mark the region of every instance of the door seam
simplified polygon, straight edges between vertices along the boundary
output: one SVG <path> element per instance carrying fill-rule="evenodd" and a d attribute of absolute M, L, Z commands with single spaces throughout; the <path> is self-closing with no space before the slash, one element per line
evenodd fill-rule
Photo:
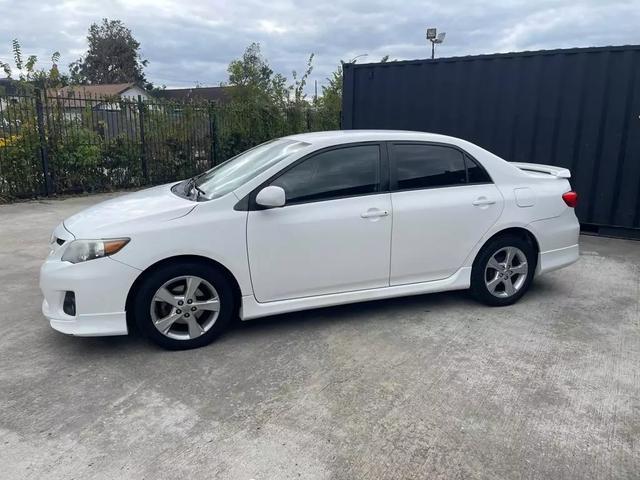
<path fill-rule="evenodd" d="M 393 241 L 394 219 L 394 209 L 392 193 L 389 191 L 389 198 L 391 214 L 391 220 L 389 248 L 389 257 L 388 280 L 388 287 L 392 286 L 391 285 L 391 273 L 393 249 Z"/>

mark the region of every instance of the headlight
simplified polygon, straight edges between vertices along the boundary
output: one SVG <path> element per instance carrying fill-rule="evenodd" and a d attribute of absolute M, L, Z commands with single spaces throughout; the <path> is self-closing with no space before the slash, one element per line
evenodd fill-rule
<path fill-rule="evenodd" d="M 118 239 L 90 240 L 74 240 L 68 245 L 62 257 L 62 261 L 67 261 L 73 263 L 77 263 L 99 258 L 108 256 L 116 253 L 124 247 L 130 240 L 129 238 L 120 238 Z"/>

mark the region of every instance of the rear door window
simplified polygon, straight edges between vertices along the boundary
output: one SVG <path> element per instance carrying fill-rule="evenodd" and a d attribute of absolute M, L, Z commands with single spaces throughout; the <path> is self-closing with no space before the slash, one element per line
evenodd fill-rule
<path fill-rule="evenodd" d="M 393 144 L 392 179 L 395 183 L 395 190 L 403 190 L 431 188 L 462 185 L 467 184 L 467 176 L 464 156 L 462 152 L 456 149 L 444 146 L 423 144 Z"/>

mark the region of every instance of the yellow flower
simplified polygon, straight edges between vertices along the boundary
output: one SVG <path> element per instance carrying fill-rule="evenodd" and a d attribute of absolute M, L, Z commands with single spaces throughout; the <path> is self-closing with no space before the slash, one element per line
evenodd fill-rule
<path fill-rule="evenodd" d="M 5 138 L 1 138 L 0 136 L 0 148 L 8 146 L 15 142 L 15 141 L 19 139 L 19 135 L 15 135 Z"/>

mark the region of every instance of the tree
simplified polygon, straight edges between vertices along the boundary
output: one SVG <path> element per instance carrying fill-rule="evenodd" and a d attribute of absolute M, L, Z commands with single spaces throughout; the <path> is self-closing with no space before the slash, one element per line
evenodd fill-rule
<path fill-rule="evenodd" d="M 109 20 L 104 18 L 100 24 L 94 23 L 90 26 L 87 37 L 88 45 L 88 50 L 86 55 L 70 65 L 71 78 L 77 83 L 105 84 L 110 83 L 122 83 L 133 82 L 142 84 L 149 88 L 143 71 L 149 62 L 140 55 L 140 44 L 133 36 L 132 32 L 119 20 Z"/>
<path fill-rule="evenodd" d="M 232 61 L 228 68 L 229 77 L 228 84 L 235 87 L 232 91 L 233 99 L 243 102 L 256 102 L 265 105 L 282 104 L 287 96 L 286 78 L 282 75 L 274 72 L 262 54 L 259 43 L 252 43 L 245 51 L 241 58 Z"/>
<path fill-rule="evenodd" d="M 289 100 L 296 104 L 298 104 L 306 100 L 306 95 L 304 91 L 308 78 L 311 74 L 313 70 L 312 62 L 315 54 L 311 53 L 307 61 L 304 73 L 298 79 L 298 75 L 295 69 L 292 73 L 294 83 L 290 87 L 289 85 L 289 89 L 293 94 L 293 99 L 289 98 Z"/>
<path fill-rule="evenodd" d="M 20 43 L 17 39 L 13 39 L 11 49 L 14 62 L 14 68 L 8 63 L 0 62 L 0 68 L 9 80 L 13 80 L 16 86 L 21 93 L 25 93 L 29 92 L 35 88 L 45 89 L 66 84 L 68 80 L 66 76 L 60 74 L 57 64 L 60 58 L 60 53 L 56 51 L 52 54 L 51 59 L 52 67 L 48 70 L 37 68 L 38 59 L 36 55 L 30 55 L 25 59 L 22 52 L 22 48 Z"/>
<path fill-rule="evenodd" d="M 343 76 L 343 66 L 345 62 L 341 60 L 338 67 L 327 80 L 327 85 L 322 85 L 322 96 L 316 100 L 316 106 L 323 119 L 324 124 L 337 128 L 340 126 L 340 118 L 342 106 Z"/>

